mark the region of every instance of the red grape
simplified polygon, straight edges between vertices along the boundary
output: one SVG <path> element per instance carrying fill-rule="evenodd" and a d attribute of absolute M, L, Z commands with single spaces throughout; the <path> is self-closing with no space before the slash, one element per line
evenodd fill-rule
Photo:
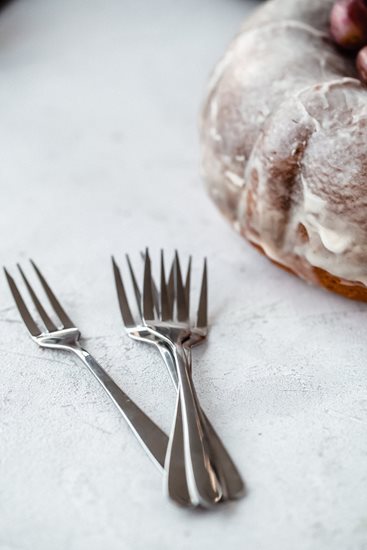
<path fill-rule="evenodd" d="M 330 17 L 330 25 L 331 33 L 335 41 L 341 46 L 347 49 L 357 49 L 367 44 L 367 4 L 366 0 L 337 0 L 332 9 Z"/>

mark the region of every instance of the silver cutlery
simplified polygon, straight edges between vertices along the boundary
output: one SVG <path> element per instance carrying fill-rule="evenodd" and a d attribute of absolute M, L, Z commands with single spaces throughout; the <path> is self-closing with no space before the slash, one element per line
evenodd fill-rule
<path fill-rule="evenodd" d="M 70 352 L 77 356 L 95 377 L 116 406 L 130 427 L 136 438 L 153 461 L 160 469 L 164 468 L 168 439 L 167 435 L 122 391 L 99 364 L 80 344 L 81 333 L 68 316 L 35 263 L 31 262 L 50 304 L 53 311 L 60 320 L 61 325 L 57 326 L 49 316 L 20 266 L 18 268 L 31 299 L 45 328 L 40 327 L 31 314 L 12 276 L 4 269 L 9 286 L 19 312 L 34 342 L 42 348 L 56 349 Z"/>
<path fill-rule="evenodd" d="M 127 259 L 140 319 L 136 324 L 129 306 L 119 267 L 113 259 L 113 266 L 120 309 L 127 332 L 132 338 L 155 345 L 162 356 L 177 390 L 177 399 L 173 427 L 169 438 L 116 384 L 91 355 L 80 344 L 81 333 L 66 313 L 37 266 L 31 261 L 37 277 L 60 324 L 55 324 L 47 312 L 19 264 L 18 269 L 41 323 L 37 322 L 31 313 L 13 277 L 4 269 L 9 286 L 19 312 L 33 340 L 41 347 L 71 352 L 78 357 L 97 379 L 125 419 L 143 448 L 159 468 L 165 472 L 165 483 L 169 496 L 181 505 L 209 507 L 222 500 L 241 498 L 244 493 L 244 484 L 238 471 L 218 436 L 200 406 L 191 376 L 191 349 L 205 340 L 207 333 L 207 270 L 205 261 L 201 286 L 196 326 L 191 326 L 189 318 L 191 259 L 187 271 L 186 279 L 183 285 L 179 259 L 177 253 L 166 282 L 163 252 L 161 256 L 161 279 L 159 292 L 152 276 L 150 258 L 146 252 L 144 259 L 144 281 L 142 294 L 138 285 L 129 257 Z"/>
<path fill-rule="evenodd" d="M 129 257 L 127 260 L 139 314 L 139 321 L 135 324 L 127 299 L 120 271 L 115 261 L 113 261 L 114 273 L 120 308 L 127 333 L 134 339 L 155 345 L 162 355 L 176 388 L 179 387 L 176 350 L 178 339 L 180 342 L 180 360 L 187 363 L 183 366 L 190 374 L 191 368 L 191 348 L 205 339 L 207 334 L 207 276 L 206 261 L 204 267 L 196 326 L 191 327 L 188 320 L 189 310 L 191 260 L 187 272 L 185 284 L 183 286 L 178 254 L 175 259 L 176 285 L 174 283 L 174 271 L 172 267 L 167 285 L 165 278 L 163 252 L 161 258 L 161 292 L 158 291 L 151 274 L 149 256 L 145 255 L 145 268 L 143 302 L 141 293 Z M 207 493 L 200 494 L 193 469 L 196 465 L 190 465 L 191 457 L 187 450 L 192 441 L 186 425 L 186 465 L 182 429 L 182 392 L 178 391 L 174 427 L 172 431 L 167 456 L 167 488 L 171 498 L 184 505 L 209 505 L 218 500 L 218 494 L 222 493 L 222 499 L 239 499 L 244 493 L 244 484 L 238 471 L 214 429 L 199 406 L 189 373 L 190 394 L 190 403 L 194 402 L 194 420 L 202 431 L 206 447 L 201 452 L 205 459 L 209 459 L 210 475 L 215 472 L 210 481 L 217 492 L 213 499 L 213 493 L 207 499 Z M 175 330 L 176 345 L 172 346 L 172 337 L 168 346 L 166 340 L 169 330 Z M 167 329 L 167 325 L 172 326 L 174 303 L 177 319 L 173 329 Z M 198 445 L 195 439 L 194 452 L 197 452 Z M 187 377 L 186 372 L 180 374 Z M 144 294 L 146 303 L 144 308 Z M 219 478 L 219 485 L 215 479 Z"/>
<path fill-rule="evenodd" d="M 149 328 L 151 333 L 160 339 L 166 346 L 172 355 L 178 375 L 180 403 L 184 436 L 184 455 L 187 485 L 192 504 L 207 507 L 211 506 L 220 500 L 222 495 L 220 486 L 212 464 L 209 441 L 202 417 L 198 400 L 187 365 L 186 357 L 182 343 L 189 335 L 188 313 L 181 279 L 178 283 L 176 268 L 175 303 L 170 304 L 164 274 L 161 275 L 160 313 L 158 317 L 155 312 L 149 255 L 146 252 L 142 302 L 142 318 L 145 325 Z M 166 461 L 168 479 L 174 479 L 177 474 L 177 461 L 170 460 L 171 455 L 169 446 Z M 168 491 L 172 487 L 168 482 Z"/>
<path fill-rule="evenodd" d="M 222 489 L 222 500 L 236 500 L 245 496 L 245 485 L 238 470 L 214 428 L 203 410 L 202 411 L 206 425 L 209 432 L 215 467 Z M 207 262 L 205 258 L 202 278 L 196 319 L 196 323 L 190 327 L 190 336 L 183 344 L 186 354 L 190 371 L 192 363 L 192 348 L 201 344 L 206 340 L 208 333 L 208 293 Z M 165 353 L 163 358 L 170 373 L 176 388 L 178 387 L 178 382 L 177 375 L 174 364 L 171 357 Z M 190 257 L 184 286 L 187 306 L 189 309 L 190 301 L 191 257 Z M 173 279 L 174 268 L 175 262 L 173 262 L 171 268 L 168 284 L 168 293 L 171 300 L 174 292 Z M 155 295 L 159 297 L 159 292 L 152 276 L 153 291 Z M 182 440 L 182 436 L 180 436 L 180 427 L 177 423 L 176 430 L 176 437 Z M 179 259 L 177 254 L 177 259 L 179 270 L 180 268 Z M 129 262 L 130 271 L 132 271 L 131 263 Z M 135 278 L 133 272 L 131 276 Z"/>
<path fill-rule="evenodd" d="M 178 379 L 171 353 L 164 340 L 148 327 L 144 323 L 142 309 L 142 297 L 129 257 L 126 256 L 136 300 L 138 312 L 138 322 L 136 322 L 131 311 L 120 270 L 114 258 L 112 258 L 114 275 L 119 305 L 124 325 L 127 333 L 132 339 L 153 345 L 159 350 L 168 368 L 175 385 L 178 387 Z M 190 497 L 186 481 L 186 471 L 183 459 L 183 433 L 181 429 L 181 442 L 182 448 L 180 453 L 177 453 L 176 492 L 170 493 L 171 498 L 181 505 L 188 506 L 192 506 L 192 501 Z M 155 308 L 158 309 L 160 299 L 156 286 L 153 290 L 155 298 Z M 173 282 L 173 270 L 171 270 L 170 282 Z"/>

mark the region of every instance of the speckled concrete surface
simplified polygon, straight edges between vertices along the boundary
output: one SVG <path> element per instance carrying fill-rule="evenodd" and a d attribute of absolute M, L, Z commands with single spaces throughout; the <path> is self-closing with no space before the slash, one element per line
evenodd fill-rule
<path fill-rule="evenodd" d="M 198 175 L 197 112 L 209 71 L 253 3 L 236 0 L 135 1 L 18 0 L 0 15 L 0 259 L 10 267 L 31 255 L 38 261 L 84 335 L 84 343 L 128 393 L 168 431 L 174 403 L 173 389 L 156 353 L 129 340 L 122 331 L 113 288 L 109 256 L 113 252 L 122 261 L 124 250 L 134 253 L 148 244 L 156 259 L 160 247 L 193 253 L 198 262 L 205 253 L 210 263 L 211 334 L 208 344 L 195 352 L 195 376 L 204 406 L 243 472 L 249 491 L 247 499 L 211 513 L 190 513 L 176 508 L 162 496 L 160 476 L 140 449 L 121 418 L 87 370 L 66 355 L 39 350 L 26 335 L 4 282 L 0 277 L 0 550 L 169 550 L 227 548 L 253 550 L 365 550 L 367 546 L 367 307 L 310 287 L 272 266 L 230 230 L 206 197 Z"/>

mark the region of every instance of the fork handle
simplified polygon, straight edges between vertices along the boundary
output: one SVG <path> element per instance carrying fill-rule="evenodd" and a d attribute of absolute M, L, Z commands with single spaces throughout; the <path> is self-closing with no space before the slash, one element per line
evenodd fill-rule
<path fill-rule="evenodd" d="M 169 497 L 181 506 L 192 507 L 195 503 L 191 499 L 187 483 L 184 448 L 184 440 L 182 424 L 182 417 L 180 392 L 177 392 L 176 406 L 172 431 L 167 450 L 166 459 L 166 475 L 164 476 L 165 484 L 165 488 Z M 168 468 L 171 461 L 175 464 L 175 468 Z"/>
<path fill-rule="evenodd" d="M 212 465 L 210 455 L 210 446 L 207 431 L 202 417 L 199 403 L 189 370 L 184 349 L 180 345 L 172 346 L 172 353 L 176 366 L 179 382 L 179 394 L 181 406 L 182 422 L 184 438 L 184 456 L 188 489 L 193 504 L 208 507 L 213 506 L 222 498 L 222 492 Z M 180 466 L 180 462 L 172 460 L 173 454 L 171 454 L 171 459 L 166 466 L 168 470 L 167 475 L 175 477 L 175 469 Z"/>
<path fill-rule="evenodd" d="M 216 431 L 202 408 L 201 411 L 209 435 L 214 465 L 223 493 L 223 500 L 236 500 L 244 496 L 245 492 L 245 485 L 237 468 Z M 178 380 L 174 360 L 170 351 L 163 345 L 159 345 L 159 350 L 170 373 L 173 383 L 178 391 Z M 175 436 L 171 438 L 179 446 L 183 436 L 182 431 L 182 420 L 177 419 L 174 426 L 175 432 Z M 191 361 L 192 355 L 190 348 L 185 348 L 188 366 L 192 373 Z"/>
<path fill-rule="evenodd" d="M 165 474 L 164 478 L 165 488 L 169 497 L 181 506 L 191 507 L 193 505 L 187 484 L 184 451 L 184 441 L 182 421 L 181 403 L 180 392 L 177 391 L 177 395 L 175 412 L 165 460 Z M 170 350 L 164 343 L 157 343 L 158 348 L 171 376 L 173 383 L 178 390 L 178 377 L 175 363 Z M 175 462 L 175 468 L 170 469 L 169 466 L 171 460 Z"/>
<path fill-rule="evenodd" d="M 164 469 L 165 458 L 168 442 L 168 437 L 128 396 L 114 381 L 92 356 L 79 345 L 71 346 L 72 351 L 79 357 L 98 381 L 117 407 L 141 445 L 153 461 L 160 469 Z"/>

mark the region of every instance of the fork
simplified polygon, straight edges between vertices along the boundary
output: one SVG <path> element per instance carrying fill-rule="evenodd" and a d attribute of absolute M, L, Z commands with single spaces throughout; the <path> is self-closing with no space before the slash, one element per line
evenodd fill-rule
<path fill-rule="evenodd" d="M 132 338 L 155 344 L 159 349 L 170 367 L 172 377 L 177 385 L 177 373 L 180 381 L 176 411 L 175 428 L 183 421 L 184 429 L 185 450 L 184 465 L 182 459 L 184 452 L 178 453 L 173 453 L 174 443 L 182 443 L 179 438 L 171 437 L 167 452 L 168 490 L 171 497 L 182 504 L 188 501 L 194 505 L 209 506 L 220 500 L 222 491 L 213 466 L 209 438 L 188 367 L 186 363 L 186 356 L 182 343 L 190 334 L 188 319 L 188 308 L 183 287 L 177 253 L 175 262 L 176 272 L 176 299 L 171 301 L 165 280 L 163 254 L 161 256 L 161 271 L 160 316 L 158 320 L 154 315 L 154 291 L 152 281 L 149 256 L 146 252 L 145 261 L 143 299 L 143 307 L 141 307 L 140 292 L 128 258 L 128 262 L 142 324 L 135 323 L 130 310 L 120 272 L 115 261 L 113 260 L 115 279 L 121 312 L 126 329 Z M 173 312 L 174 300 L 176 304 L 177 321 L 173 321 Z M 182 433 L 174 428 L 172 436 Z M 184 487 L 185 469 L 188 487 Z M 176 368 L 171 368 L 173 360 Z"/>
<path fill-rule="evenodd" d="M 216 472 L 222 488 L 222 500 L 237 500 L 245 495 L 245 485 L 239 472 L 230 456 L 204 411 L 202 411 L 210 437 Z M 186 354 L 190 371 L 192 363 L 192 348 L 204 342 L 208 334 L 208 323 L 207 319 L 208 301 L 207 262 L 205 258 L 200 291 L 196 322 L 191 328 L 190 336 L 183 344 Z M 176 389 L 178 389 L 178 377 L 172 357 L 163 347 L 158 346 Z M 178 416 L 175 428 L 176 461 L 182 450 L 182 425 Z M 186 275 L 184 288 L 187 307 L 189 311 L 190 295 L 191 269 L 192 259 L 190 255 Z M 138 305 L 141 304 L 141 295 L 129 257 L 127 255 L 127 261 Z M 171 268 L 167 286 L 170 303 L 173 303 L 174 289 L 173 279 L 175 262 L 173 262 Z M 152 281 L 155 304 L 159 302 L 159 292 L 153 276 Z M 177 483 L 177 490 L 183 482 L 178 475 L 171 482 Z M 163 251 L 161 251 L 161 274 L 164 273 L 164 266 Z M 145 261 L 145 253 L 141 253 L 141 258 Z M 173 453 L 175 448 L 172 444 Z"/>
<path fill-rule="evenodd" d="M 222 500 L 236 500 L 245 496 L 245 485 L 239 472 L 233 461 L 211 423 L 203 410 L 201 410 L 209 434 L 216 472 L 219 479 L 222 490 Z M 184 342 L 183 346 L 186 353 L 187 361 L 190 372 L 192 371 L 192 348 L 203 343 L 206 339 L 208 334 L 208 301 L 207 260 L 204 258 L 204 264 L 200 291 L 196 322 L 194 326 L 191 326 L 190 335 Z M 185 295 L 187 307 L 189 312 L 189 304 L 191 273 L 191 257 L 190 257 L 186 275 L 185 288 Z M 170 358 L 171 366 L 167 363 L 167 357 L 163 356 L 170 372 L 176 388 L 178 387 L 177 373 L 172 366 L 172 358 Z M 178 418 L 175 429 L 179 432 L 176 437 L 180 438 L 180 431 L 179 420 Z M 181 272 L 178 254 L 176 254 L 177 269 Z M 169 292 L 172 297 L 172 284 L 169 283 Z M 156 287 L 153 279 L 153 288 Z M 170 273 L 170 280 L 173 278 Z"/>
<path fill-rule="evenodd" d="M 35 307 L 46 329 L 42 330 L 32 316 L 13 278 L 4 267 L 4 271 L 12 294 L 19 312 L 33 340 L 42 348 L 56 349 L 71 352 L 77 356 L 96 378 L 121 413 L 141 445 L 153 461 L 160 469 L 164 468 L 168 437 L 117 385 L 113 380 L 99 364 L 80 344 L 81 333 L 68 316 L 35 263 L 31 260 L 32 265 L 54 312 L 61 322 L 61 327 L 57 327 L 49 316 L 18 263 L 18 269 Z"/>
<path fill-rule="evenodd" d="M 114 258 L 112 257 L 113 270 L 118 301 L 120 310 L 127 335 L 135 340 L 153 345 L 159 350 L 168 368 L 174 384 L 178 387 L 178 382 L 177 375 L 171 353 L 163 339 L 143 323 L 141 302 L 142 304 L 142 296 L 128 255 L 126 255 L 127 264 L 129 269 L 140 319 L 136 322 L 131 311 L 122 277 L 121 272 Z M 181 429 L 181 446 L 176 454 L 177 462 L 177 469 L 175 479 L 175 490 L 168 491 L 170 497 L 182 506 L 191 506 L 193 505 L 186 482 L 186 472 L 184 462 L 182 461 L 183 453 L 183 434 Z M 160 299 L 159 294 L 156 286 L 153 286 L 155 307 L 158 311 Z M 169 286 L 173 281 L 173 270 L 171 270 L 170 281 Z M 179 442 L 179 438 L 177 438 L 177 445 Z"/>
<path fill-rule="evenodd" d="M 150 258 L 147 250 L 145 258 L 143 292 L 143 321 L 148 326 L 164 340 L 174 360 L 179 382 L 175 426 L 177 422 L 177 412 L 181 411 L 184 439 L 184 459 L 188 489 L 193 504 L 208 507 L 218 502 L 222 497 L 222 490 L 218 481 L 213 463 L 209 435 L 207 431 L 183 346 L 183 342 L 190 336 L 189 310 L 183 285 L 177 251 L 175 255 L 175 298 L 174 303 L 170 304 L 163 268 L 161 278 L 161 309 L 158 316 L 154 309 L 153 291 Z M 174 456 L 171 452 L 175 430 L 173 430 L 167 452 L 165 468 L 167 472 L 169 491 L 171 487 L 171 480 L 175 479 L 177 460 L 170 460 Z"/>

